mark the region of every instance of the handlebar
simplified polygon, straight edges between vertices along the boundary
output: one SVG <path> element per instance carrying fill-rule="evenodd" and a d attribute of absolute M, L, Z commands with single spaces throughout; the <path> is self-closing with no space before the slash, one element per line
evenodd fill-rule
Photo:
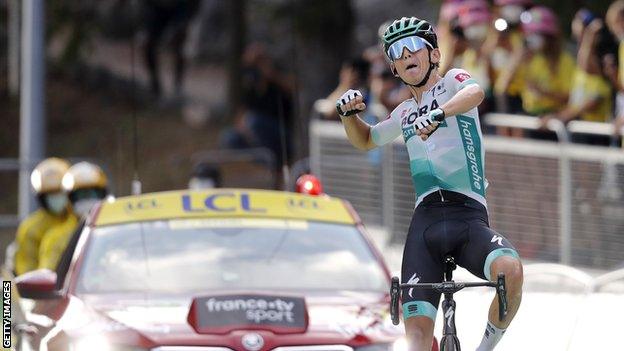
<path fill-rule="evenodd" d="M 506 286 L 505 277 L 504 273 L 499 273 L 498 276 L 496 289 L 497 289 L 498 302 L 499 306 L 499 321 L 504 321 L 507 315 L 508 311 L 508 307 L 506 293 Z"/>
<path fill-rule="evenodd" d="M 406 288 L 425 289 L 434 290 L 441 293 L 451 295 L 464 288 L 477 287 L 491 287 L 496 288 L 499 307 L 499 320 L 504 321 L 508 312 L 508 307 L 506 293 L 506 285 L 504 273 L 499 273 L 496 283 L 492 281 L 480 282 L 461 282 L 447 281 L 439 283 L 423 283 L 409 284 L 407 283 L 401 284 L 398 277 L 392 277 L 390 290 L 391 304 L 390 309 L 392 321 L 394 325 L 399 325 L 399 303 L 401 296 L 401 290 Z"/>
<path fill-rule="evenodd" d="M 397 276 L 392 277 L 390 293 L 391 299 L 391 317 L 393 325 L 399 325 L 399 301 L 401 293 L 400 290 L 400 281 Z"/>

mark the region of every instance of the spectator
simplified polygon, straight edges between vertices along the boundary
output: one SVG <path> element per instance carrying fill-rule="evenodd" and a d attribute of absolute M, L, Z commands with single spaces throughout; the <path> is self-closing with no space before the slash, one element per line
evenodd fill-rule
<path fill-rule="evenodd" d="M 31 182 L 41 208 L 22 221 L 17 229 L 14 270 L 16 275 L 20 275 L 38 268 L 39 264 L 39 259 L 38 255 L 41 243 L 47 231 L 60 225 L 70 216 L 68 196 L 62 191 L 62 177 L 71 165 L 65 160 L 53 157 L 46 159 L 37 165 L 31 175 Z"/>
<path fill-rule="evenodd" d="M 613 62 L 607 62 L 605 68 L 610 79 L 617 91 L 616 100 L 616 117 L 614 122 L 616 135 L 622 135 L 621 131 L 624 126 L 624 0 L 618 0 L 611 4 L 607 12 L 606 18 L 607 26 L 619 42 L 618 59 L 619 67 L 615 66 Z"/>
<path fill-rule="evenodd" d="M 207 162 L 198 162 L 193 169 L 193 173 L 189 182 L 188 187 L 195 190 L 202 189 L 209 189 L 221 187 L 221 177 L 219 169 L 215 166 Z"/>
<path fill-rule="evenodd" d="M 441 36 L 439 40 L 441 52 L 444 58 L 440 62 L 440 72 L 444 74 L 451 68 L 461 66 L 462 62 L 462 56 L 468 47 L 468 42 L 464 34 L 463 28 L 459 25 L 459 15 L 460 3 L 451 3 L 455 6 L 447 6 L 444 10 L 446 16 L 453 16 L 447 21 L 448 23 L 444 26 L 448 28 L 443 31 L 445 34 Z M 442 19 L 442 14 L 440 16 Z"/>
<path fill-rule="evenodd" d="M 345 91 L 350 89 L 359 90 L 365 95 L 364 98 L 366 103 L 369 103 L 368 77 L 370 66 L 369 62 L 361 58 L 355 58 L 343 63 L 339 76 L 339 83 L 335 90 L 325 99 L 328 101 L 336 101 Z M 322 113 L 325 119 L 340 120 L 334 105 L 332 108 L 322 111 Z"/>
<path fill-rule="evenodd" d="M 523 87 L 523 78 L 524 74 L 521 67 L 514 72 L 510 72 L 509 68 L 509 64 L 514 58 L 523 54 L 523 36 L 520 25 L 520 14 L 532 5 L 532 0 L 495 0 L 496 10 L 501 17 L 494 22 L 495 27 L 486 41 L 484 45 L 484 51 L 490 58 L 493 71 L 494 91 L 498 111 L 510 113 L 523 113 L 521 94 Z"/>
<path fill-rule="evenodd" d="M 108 194 L 107 186 L 108 184 L 106 176 L 100 167 L 88 162 L 79 162 L 68 169 L 64 176 L 62 181 L 63 189 L 67 194 L 72 206 L 73 213 L 65 219 L 63 223 L 46 231 L 39 250 L 39 269 L 47 268 L 45 269 L 55 270 L 73 234 L 78 226 L 79 221 L 85 219 L 93 207 L 101 200 L 105 198 Z"/>
<path fill-rule="evenodd" d="M 371 107 L 374 108 L 376 104 L 382 105 L 386 111 L 382 113 L 377 112 L 374 123 L 379 119 L 384 118 L 388 111 L 392 111 L 397 106 L 406 99 L 410 98 L 411 95 L 408 88 L 402 84 L 394 76 L 390 71 L 384 54 L 378 44 L 365 50 L 363 57 L 370 65 L 370 99 Z M 378 35 L 381 37 L 391 22 L 386 22 L 379 26 Z"/>
<path fill-rule="evenodd" d="M 486 96 L 479 108 L 480 116 L 493 108 L 492 81 L 493 73 L 490 59 L 487 54 L 483 50 L 483 45 L 490 31 L 491 25 L 491 15 L 488 3 L 484 0 L 468 0 L 459 7 L 457 22 L 459 27 L 457 30 L 458 34 L 464 37 L 466 48 L 461 57 L 461 61 L 456 67 L 460 66 L 471 72 L 472 76 L 484 90 Z"/>
<path fill-rule="evenodd" d="M 440 8 L 438 22 L 436 28 L 440 50 L 442 54 L 442 58 L 440 62 L 440 72 L 445 74 L 449 67 L 459 67 L 454 63 L 461 63 L 453 60 L 463 52 L 455 52 L 462 47 L 457 45 L 456 41 L 461 39 L 464 36 L 456 30 L 460 29 L 457 20 L 458 10 L 464 0 L 444 0 Z"/>
<path fill-rule="evenodd" d="M 151 91 L 155 97 L 160 97 L 162 93 L 162 85 L 159 76 L 159 71 L 158 48 L 167 30 L 170 29 L 172 33 L 171 41 L 173 50 L 175 66 L 174 73 L 174 94 L 178 97 L 182 97 L 183 81 L 186 65 L 183 51 L 187 36 L 188 27 L 199 6 L 199 0 L 174 1 L 170 0 L 144 0 L 145 21 L 147 36 L 144 52 L 145 61 L 149 72 Z"/>
<path fill-rule="evenodd" d="M 385 118 L 386 115 L 400 104 L 400 103 L 409 98 L 409 89 L 400 83 L 392 73 L 389 70 L 385 69 L 380 73 L 373 73 L 371 80 L 371 87 L 370 102 L 372 103 L 371 107 L 375 107 L 375 103 L 379 103 L 384 107 L 385 113 L 382 114 L 375 112 L 377 120 L 373 121 L 375 124 L 380 119 Z"/>
<path fill-rule="evenodd" d="M 605 122 L 611 117 L 611 87 L 603 74 L 601 63 L 601 58 L 609 55 L 607 40 L 603 38 L 604 34 L 604 26 L 602 20 L 595 17 L 585 9 L 578 11 L 572 23 L 574 37 L 580 39 L 580 43 L 577 56 L 577 64 L 572 83 L 572 88 L 567 105 L 563 109 L 551 114 L 547 114 L 542 117 L 542 127 L 544 128 L 550 119 L 556 118 L 566 123 L 573 119 L 579 118 L 583 120 L 597 122 Z M 582 141 L 593 143 L 599 141 L 594 138 L 584 137 Z"/>
<path fill-rule="evenodd" d="M 293 84 L 291 79 L 277 70 L 267 54 L 264 46 L 256 43 L 247 47 L 243 57 L 243 102 L 235 117 L 234 127 L 227 130 L 222 133 L 220 142 L 223 147 L 241 149 L 253 147 L 265 147 L 275 154 L 279 170 L 284 162 L 288 162 L 291 148 L 291 133 L 286 132 L 291 122 Z M 282 140 L 284 140 L 286 152 L 285 159 L 283 155 Z"/>
<path fill-rule="evenodd" d="M 527 49 L 526 54 L 521 56 L 526 60 L 517 61 L 515 66 L 525 64 L 525 83 L 522 93 L 523 108 L 529 114 L 537 116 L 555 112 L 568 101 L 570 91 L 572 86 L 570 77 L 574 76 L 575 64 L 574 58 L 570 54 L 563 50 L 560 30 L 556 14 L 551 10 L 542 6 L 536 6 L 523 14 L 523 28 L 526 35 L 526 43 Z"/>

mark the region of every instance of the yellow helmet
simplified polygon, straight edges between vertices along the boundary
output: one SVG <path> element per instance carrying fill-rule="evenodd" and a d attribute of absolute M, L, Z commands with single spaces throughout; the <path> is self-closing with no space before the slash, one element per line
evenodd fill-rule
<path fill-rule="evenodd" d="M 106 189 L 108 183 L 106 175 L 100 167 L 91 163 L 82 161 L 70 167 L 63 177 L 62 184 L 63 189 L 67 192 L 71 192 L 79 189 L 90 188 L 97 188 Z"/>
<path fill-rule="evenodd" d="M 39 194 L 62 191 L 62 181 L 64 174 L 70 169 L 70 163 L 66 160 L 54 157 L 52 157 L 44 160 L 37 165 L 31 174 L 31 184 L 36 193 Z"/>

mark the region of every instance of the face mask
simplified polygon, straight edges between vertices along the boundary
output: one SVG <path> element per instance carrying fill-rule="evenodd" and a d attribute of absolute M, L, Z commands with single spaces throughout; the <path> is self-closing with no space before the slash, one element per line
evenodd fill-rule
<path fill-rule="evenodd" d="M 545 40 L 544 37 L 538 34 L 531 34 L 526 37 L 526 39 L 527 45 L 530 50 L 534 51 L 538 51 L 542 50 L 545 44 Z"/>
<path fill-rule="evenodd" d="M 501 8 L 501 15 L 504 19 L 510 23 L 515 24 L 519 23 L 521 15 L 524 10 L 525 9 L 521 6 L 517 5 L 508 5 Z"/>
<path fill-rule="evenodd" d="M 92 208 L 101 200 L 96 198 L 95 198 L 92 198 L 88 199 L 81 199 L 72 204 L 73 210 L 78 216 L 83 218 L 87 216 Z"/>
<path fill-rule="evenodd" d="M 484 24 L 482 25 L 475 25 L 464 29 L 464 36 L 470 41 L 475 41 L 473 42 L 481 41 L 485 40 L 486 37 L 488 32 L 488 26 Z"/>
<path fill-rule="evenodd" d="M 215 182 L 213 179 L 207 178 L 192 178 L 189 182 L 189 189 L 195 189 L 193 190 L 202 189 L 208 189 L 215 188 L 216 186 Z"/>
<path fill-rule="evenodd" d="M 67 195 L 64 193 L 54 193 L 45 195 L 45 201 L 48 211 L 54 214 L 59 215 L 65 211 L 68 201 Z"/>

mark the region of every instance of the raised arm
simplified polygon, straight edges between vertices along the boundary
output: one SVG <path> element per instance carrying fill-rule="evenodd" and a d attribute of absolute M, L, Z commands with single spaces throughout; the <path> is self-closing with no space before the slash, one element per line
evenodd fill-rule
<path fill-rule="evenodd" d="M 371 126 L 365 122 L 357 115 L 349 116 L 345 117 L 341 116 L 342 121 L 348 138 L 352 145 L 358 149 L 368 151 L 378 146 L 372 141 L 371 132 Z"/>
<path fill-rule="evenodd" d="M 467 112 L 477 106 L 483 101 L 485 94 L 482 88 L 477 83 L 473 83 L 467 85 L 459 90 L 455 95 L 440 107 L 446 116 L 451 116 Z"/>
<path fill-rule="evenodd" d="M 598 34 L 603 26 L 602 20 L 598 19 L 595 19 L 587 26 L 583 34 L 577 56 L 577 62 L 579 67 L 586 72 L 596 74 L 600 71 L 600 64 L 598 61 L 597 57 L 594 53 L 596 43 L 598 38 Z"/>
<path fill-rule="evenodd" d="M 391 118 L 389 118 L 373 126 L 371 126 L 362 120 L 357 113 L 364 111 L 366 107 L 361 92 L 354 90 L 349 90 L 338 100 L 336 105 L 348 138 L 352 145 L 358 149 L 367 151 L 390 142 L 400 135 L 401 130 Z"/>

